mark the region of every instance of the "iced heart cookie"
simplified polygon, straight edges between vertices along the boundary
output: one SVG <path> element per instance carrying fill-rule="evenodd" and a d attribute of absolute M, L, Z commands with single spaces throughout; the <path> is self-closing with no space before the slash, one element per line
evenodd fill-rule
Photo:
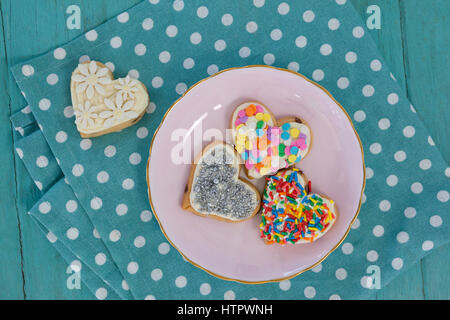
<path fill-rule="evenodd" d="M 132 79 L 128 76 L 125 78 L 114 79 L 112 72 L 102 63 L 95 61 L 90 61 L 77 65 L 79 66 L 73 72 L 70 85 L 72 102 L 76 119 L 75 123 L 80 134 L 83 138 L 100 136 L 109 133 L 119 131 L 136 123 L 142 118 L 149 103 L 149 98 L 146 87 L 139 81 Z"/>
<path fill-rule="evenodd" d="M 307 179 L 297 168 L 293 168 L 279 171 L 276 175 L 267 178 L 266 186 L 264 190 L 262 204 L 262 222 L 260 226 L 261 238 L 263 238 L 267 244 L 278 243 L 283 245 L 287 243 L 308 243 L 317 240 L 330 230 L 336 220 L 338 212 L 337 207 L 333 200 L 328 199 L 318 194 L 314 194 L 310 193 L 311 183 Z"/>
<path fill-rule="evenodd" d="M 247 102 L 238 106 L 232 114 L 231 125 L 235 147 L 245 164 L 247 175 L 251 178 L 258 178 L 276 173 L 280 169 L 287 168 L 302 160 L 307 154 L 310 149 L 312 138 L 312 134 L 310 129 L 306 122 L 298 117 L 288 117 L 277 120 L 269 109 L 259 102 Z"/>
<path fill-rule="evenodd" d="M 259 210 L 260 206 L 260 194 L 253 185 L 239 178 L 240 164 L 239 157 L 235 152 L 233 147 L 223 142 L 214 142 L 205 147 L 192 166 L 188 183 L 185 192 L 182 205 L 183 208 L 201 216 L 207 216 L 231 222 L 240 222 L 248 219 L 255 215 Z"/>

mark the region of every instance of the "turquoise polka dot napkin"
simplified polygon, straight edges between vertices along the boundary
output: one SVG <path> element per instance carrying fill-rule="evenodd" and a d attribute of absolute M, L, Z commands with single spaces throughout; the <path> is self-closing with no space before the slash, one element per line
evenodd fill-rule
<path fill-rule="evenodd" d="M 16 131 L 25 133 L 22 144 L 16 146 L 31 175 L 48 191 L 30 212 L 56 244 L 61 244 L 60 251 L 68 261 L 76 257 L 87 273 L 85 280 L 97 298 L 151 299 L 351 299 L 367 297 L 423 256 L 448 241 L 449 183 L 450 170 L 390 72 L 363 24 L 349 2 L 345 0 L 312 1 L 260 0 L 222 1 L 167 1 L 145 1 L 80 37 L 48 53 L 16 66 L 12 70 L 36 120 L 31 135 L 17 122 Z M 145 167 L 150 140 L 164 113 L 185 90 L 199 80 L 226 68 L 251 64 L 267 64 L 300 72 L 328 89 L 352 117 L 364 147 L 367 170 L 367 183 L 360 214 L 343 244 L 317 267 L 295 278 L 277 283 L 247 285 L 218 279 L 184 261 L 181 255 L 169 245 L 150 211 L 146 191 Z M 120 132 L 92 139 L 81 139 L 75 128 L 69 88 L 71 73 L 79 62 L 91 59 L 102 61 L 119 77 L 129 74 L 147 84 L 152 102 L 143 119 L 137 124 Z M 33 132 L 41 143 L 34 148 Z M 55 178 L 60 169 L 61 178 Z"/>

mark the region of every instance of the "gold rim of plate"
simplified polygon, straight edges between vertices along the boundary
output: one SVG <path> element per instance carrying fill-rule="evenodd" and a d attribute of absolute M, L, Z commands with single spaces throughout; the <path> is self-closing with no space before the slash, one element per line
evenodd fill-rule
<path fill-rule="evenodd" d="M 350 231 L 351 227 L 357 218 L 358 217 L 362 202 L 362 198 L 366 182 L 366 178 L 364 154 L 361 140 L 357 132 L 349 115 L 339 102 L 323 87 L 319 84 L 309 79 L 303 75 L 294 71 L 287 69 L 264 65 L 249 65 L 242 67 L 234 67 L 222 70 L 210 76 L 199 81 L 193 85 L 180 97 L 171 105 L 164 115 L 159 125 L 153 135 L 149 151 L 149 156 L 147 161 L 146 172 L 147 188 L 149 201 L 153 214 L 157 220 L 161 230 L 168 241 L 188 262 L 200 269 L 222 280 L 233 281 L 245 284 L 261 284 L 273 282 L 279 282 L 285 280 L 291 279 L 315 267 L 325 260 L 329 255 L 341 245 Z M 363 169 L 363 182 L 358 207 L 354 216 L 345 233 L 341 239 L 327 254 L 312 265 L 292 275 L 286 277 L 261 281 L 248 281 L 225 277 L 208 270 L 191 260 L 181 252 L 181 250 L 177 248 L 167 235 L 162 225 L 154 208 L 151 196 L 149 181 L 149 166 L 153 144 L 156 136 L 163 124 L 165 119 L 174 106 L 195 87 L 201 83 L 228 71 L 250 68 L 260 68 L 260 67 L 273 69 L 294 74 L 311 83 L 319 88 L 327 94 L 341 109 L 347 117 L 357 138 L 360 146 Z"/>

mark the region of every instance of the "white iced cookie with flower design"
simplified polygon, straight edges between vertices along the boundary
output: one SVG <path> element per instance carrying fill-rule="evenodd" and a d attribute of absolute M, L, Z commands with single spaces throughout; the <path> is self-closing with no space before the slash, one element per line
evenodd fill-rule
<path fill-rule="evenodd" d="M 106 134 L 119 131 L 132 125 L 139 121 L 145 113 L 147 107 L 149 103 L 149 96 L 146 87 L 138 80 L 132 79 L 128 76 L 124 78 L 115 79 L 112 73 L 106 66 L 99 62 L 95 61 L 89 61 L 78 65 L 72 75 L 71 82 L 71 94 L 75 117 L 75 123 L 80 134 L 84 138 L 100 136 Z"/>

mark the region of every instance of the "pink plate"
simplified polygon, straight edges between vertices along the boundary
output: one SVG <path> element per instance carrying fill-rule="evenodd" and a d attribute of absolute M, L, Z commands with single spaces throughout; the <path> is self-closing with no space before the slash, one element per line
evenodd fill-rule
<path fill-rule="evenodd" d="M 195 265 L 222 279 L 253 283 L 282 280 L 292 277 L 315 266 L 328 256 L 344 239 L 357 216 L 365 183 L 365 174 L 362 145 L 349 117 L 342 107 L 320 86 L 298 74 L 287 70 L 264 66 L 251 66 L 225 70 L 195 85 L 169 109 L 153 138 L 148 164 L 147 173 L 150 203 L 163 232 L 172 245 L 188 260 Z M 310 153 L 297 165 L 312 182 L 312 191 L 325 195 L 336 202 L 339 212 L 337 221 L 327 234 L 313 243 L 281 246 L 277 245 L 266 245 L 259 235 L 260 214 L 242 223 L 229 223 L 196 215 L 181 208 L 182 199 L 191 167 L 190 163 L 181 164 L 180 154 L 188 155 L 188 160 L 193 159 L 210 140 L 211 136 L 224 135 L 230 124 L 230 118 L 234 108 L 246 101 L 260 101 L 272 110 L 276 117 L 299 116 L 309 124 L 314 135 Z M 261 189 L 265 181 L 252 181 Z"/>

